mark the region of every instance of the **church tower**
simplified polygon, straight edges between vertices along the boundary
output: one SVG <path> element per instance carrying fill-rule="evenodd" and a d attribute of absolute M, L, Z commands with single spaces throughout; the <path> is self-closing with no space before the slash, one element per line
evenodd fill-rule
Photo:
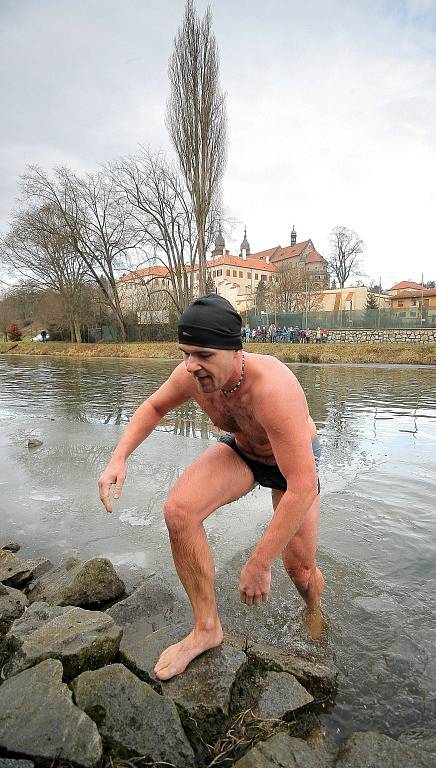
<path fill-rule="evenodd" d="M 244 259 L 246 259 L 250 254 L 250 247 L 249 243 L 247 239 L 246 226 L 244 229 L 244 238 L 241 244 L 240 249 L 240 254 L 238 255 Z"/>
<path fill-rule="evenodd" d="M 295 230 L 295 226 L 293 224 L 293 228 L 291 234 L 291 246 L 297 245 L 296 244 L 297 238 L 297 234 Z"/>
<path fill-rule="evenodd" d="M 212 257 L 216 257 L 220 256 L 225 255 L 225 242 L 222 234 L 221 227 L 221 223 L 219 226 L 219 231 L 217 236 L 215 240 L 215 247 L 212 253 Z"/>

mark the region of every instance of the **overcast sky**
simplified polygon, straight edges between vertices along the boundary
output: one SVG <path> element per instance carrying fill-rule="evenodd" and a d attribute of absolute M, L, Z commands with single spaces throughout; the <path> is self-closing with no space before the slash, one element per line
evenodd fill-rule
<path fill-rule="evenodd" d="M 290 231 L 295 223 L 298 241 L 311 238 L 322 255 L 328 256 L 328 233 L 337 224 L 354 229 L 365 242 L 365 272 L 387 287 L 401 279 L 436 279 L 436 0 L 212 0 L 213 25 L 221 55 L 221 86 L 227 93 L 229 129 L 229 156 L 224 182 L 224 202 L 241 224 L 229 251 L 238 253 L 245 222 L 252 252 L 290 243 Z M 185 3 L 179 0 L 0 0 L 1 117 L 0 122 L 0 230 L 6 229 L 17 193 L 17 180 L 27 163 L 37 163 L 48 169 L 61 163 L 79 171 L 136 150 L 138 142 L 172 152 L 163 120 L 168 92 L 167 63 Z M 197 0 L 197 8 L 202 14 L 208 3 Z"/>

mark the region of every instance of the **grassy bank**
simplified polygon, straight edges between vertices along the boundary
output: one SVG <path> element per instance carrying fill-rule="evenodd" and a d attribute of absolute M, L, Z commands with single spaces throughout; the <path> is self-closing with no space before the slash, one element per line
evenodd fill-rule
<path fill-rule="evenodd" d="M 357 344 L 335 343 L 319 344 L 261 344 L 253 343 L 245 346 L 248 351 L 273 355 L 285 362 L 334 363 L 380 363 L 391 364 L 436 365 L 436 344 L 395 344 L 391 343 Z M 176 342 L 77 344 L 62 342 L 32 343 L 33 342 L 0 342 L 0 353 L 56 356 L 86 358 L 101 358 L 105 357 L 122 358 L 155 358 L 180 359 L 181 355 Z"/>

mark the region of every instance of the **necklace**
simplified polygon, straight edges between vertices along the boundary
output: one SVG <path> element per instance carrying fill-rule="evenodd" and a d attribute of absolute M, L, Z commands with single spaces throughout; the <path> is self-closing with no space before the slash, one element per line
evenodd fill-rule
<path fill-rule="evenodd" d="M 242 352 L 242 367 L 240 376 L 238 381 L 236 385 L 232 388 L 228 390 L 226 390 L 222 388 L 220 388 L 221 392 L 226 395 L 230 395 L 231 394 L 239 388 L 242 382 L 244 376 L 245 362 L 244 352 Z"/>

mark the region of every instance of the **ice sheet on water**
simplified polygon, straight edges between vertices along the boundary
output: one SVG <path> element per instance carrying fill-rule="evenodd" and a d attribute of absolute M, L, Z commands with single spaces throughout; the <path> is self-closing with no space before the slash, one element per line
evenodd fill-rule
<path fill-rule="evenodd" d="M 124 522 L 132 526 L 147 526 L 151 525 L 153 519 L 150 511 L 139 510 L 137 506 L 125 509 L 120 512 L 119 517 L 120 522 Z"/>

